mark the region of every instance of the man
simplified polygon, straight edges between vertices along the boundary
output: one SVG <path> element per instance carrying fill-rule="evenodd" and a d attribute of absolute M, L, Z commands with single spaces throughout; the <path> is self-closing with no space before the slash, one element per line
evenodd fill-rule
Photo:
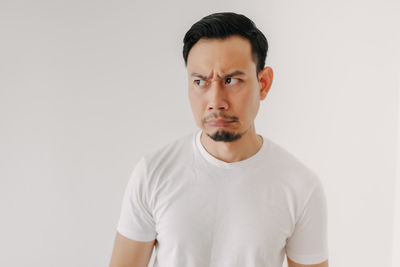
<path fill-rule="evenodd" d="M 142 157 L 135 167 L 125 191 L 110 267 L 129 266 L 147 266 L 154 246 L 156 253 L 154 264 L 158 267 L 281 267 L 286 253 L 289 267 L 309 266 L 322 267 L 328 266 L 326 199 L 322 185 L 317 175 L 286 150 L 269 139 L 256 133 L 254 122 L 261 100 L 265 100 L 273 79 L 273 69 L 264 66 L 268 46 L 266 38 L 247 17 L 233 13 L 217 13 L 205 17 L 193 25 L 184 38 L 183 56 L 187 67 L 189 96 L 194 117 L 200 130 L 180 138 L 158 150 Z"/>

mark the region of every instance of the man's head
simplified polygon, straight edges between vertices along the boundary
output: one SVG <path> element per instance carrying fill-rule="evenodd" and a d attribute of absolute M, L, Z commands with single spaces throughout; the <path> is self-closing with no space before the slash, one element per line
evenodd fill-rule
<path fill-rule="evenodd" d="M 252 58 L 256 65 L 256 71 L 257 73 L 264 68 L 265 61 L 268 49 L 268 43 L 266 38 L 262 32 L 257 28 L 253 21 L 243 15 L 230 12 L 224 12 L 220 13 L 214 13 L 203 18 L 194 24 L 185 35 L 184 40 L 183 55 L 186 66 L 188 55 L 192 47 L 201 39 L 224 39 L 233 35 L 239 35 L 245 38 L 250 42 L 252 50 Z"/>
<path fill-rule="evenodd" d="M 241 138 L 250 128 L 254 134 L 254 120 L 258 111 L 260 100 L 265 99 L 272 82 L 273 73 L 271 68 L 264 67 L 268 46 L 265 36 L 258 30 L 253 22 L 245 16 L 229 12 L 210 14 L 194 24 L 186 34 L 184 38 L 183 54 L 188 73 L 189 96 L 192 109 L 196 122 L 203 131 L 215 141 L 231 142 Z M 225 120 L 229 121 L 219 123 L 215 120 Z"/>

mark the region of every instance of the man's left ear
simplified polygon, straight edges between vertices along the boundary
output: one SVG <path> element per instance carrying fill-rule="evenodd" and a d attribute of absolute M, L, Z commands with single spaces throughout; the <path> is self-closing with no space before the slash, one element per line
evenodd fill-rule
<path fill-rule="evenodd" d="M 260 99 L 263 100 L 265 99 L 271 87 L 273 79 L 273 72 L 272 68 L 268 67 L 266 67 L 258 72 L 258 80 L 260 88 Z"/>

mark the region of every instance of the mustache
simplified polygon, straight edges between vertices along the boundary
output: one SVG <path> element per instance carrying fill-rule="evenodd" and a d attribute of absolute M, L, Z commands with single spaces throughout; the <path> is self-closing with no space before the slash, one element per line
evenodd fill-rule
<path fill-rule="evenodd" d="M 211 119 L 217 119 L 222 118 L 226 120 L 235 121 L 236 121 L 239 119 L 235 116 L 231 116 L 221 113 L 213 113 L 207 116 L 208 117 L 203 118 L 203 122 L 205 122 Z"/>

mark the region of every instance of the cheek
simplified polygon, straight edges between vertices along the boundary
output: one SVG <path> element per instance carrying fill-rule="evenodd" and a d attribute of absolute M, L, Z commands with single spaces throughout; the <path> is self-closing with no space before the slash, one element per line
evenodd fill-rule
<path fill-rule="evenodd" d="M 202 101 L 199 97 L 199 96 L 192 93 L 189 93 L 189 99 L 193 115 L 194 115 L 196 120 L 201 120 L 201 116 L 203 115 L 203 110 L 204 110 Z"/>
<path fill-rule="evenodd" d="M 254 102 L 255 95 L 247 91 L 243 90 L 235 99 L 236 103 L 237 104 L 243 109 L 250 109 L 252 105 L 253 105 L 255 101 Z"/>
<path fill-rule="evenodd" d="M 259 103 L 259 99 L 257 95 L 253 92 L 251 93 L 247 93 L 247 92 L 240 95 L 237 99 L 236 103 L 238 107 L 240 107 L 242 114 L 246 114 L 245 116 L 249 118 L 254 117 L 258 110 Z"/>

